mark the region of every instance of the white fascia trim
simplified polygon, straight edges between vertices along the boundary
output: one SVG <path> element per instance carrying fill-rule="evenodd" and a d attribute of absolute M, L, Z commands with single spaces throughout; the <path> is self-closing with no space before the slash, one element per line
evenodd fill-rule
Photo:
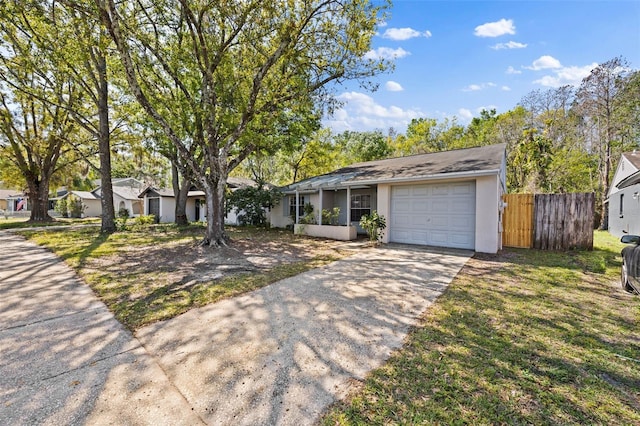
<path fill-rule="evenodd" d="M 407 177 L 394 178 L 363 181 L 357 181 L 352 184 L 354 185 L 359 185 L 387 183 L 394 183 L 413 182 L 429 180 L 442 180 L 453 179 L 474 178 L 484 176 L 499 175 L 501 170 L 497 169 L 495 170 L 488 170 L 472 172 L 457 172 L 442 174 L 425 175 L 407 178 Z"/>

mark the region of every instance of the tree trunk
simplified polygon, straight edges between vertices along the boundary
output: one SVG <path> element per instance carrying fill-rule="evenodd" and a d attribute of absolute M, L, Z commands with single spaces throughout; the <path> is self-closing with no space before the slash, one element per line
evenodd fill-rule
<path fill-rule="evenodd" d="M 215 247 L 226 246 L 228 241 L 228 237 L 224 230 L 224 204 L 226 185 L 226 177 L 212 182 L 206 182 L 204 189 L 206 200 L 207 210 L 206 208 L 207 225 L 206 234 L 204 239 L 202 245 Z"/>
<path fill-rule="evenodd" d="M 186 212 L 186 206 L 188 198 L 188 192 L 191 186 L 190 180 L 182 173 L 182 181 L 180 184 L 180 174 L 176 165 L 172 163 L 172 183 L 176 202 L 175 207 L 175 223 L 178 225 L 188 225 L 188 220 Z"/>
<path fill-rule="evenodd" d="M 115 222 L 115 211 L 113 199 L 113 192 L 111 174 L 110 139 L 109 113 L 108 102 L 108 89 L 106 56 L 101 52 L 97 52 L 96 59 L 99 77 L 98 105 L 99 123 L 99 131 L 98 138 L 101 176 L 101 204 L 102 210 L 101 233 L 112 233 L 116 231 Z"/>
<path fill-rule="evenodd" d="M 49 222 L 54 219 L 48 214 L 49 188 L 48 180 L 40 180 L 34 179 L 28 182 L 29 192 L 29 199 L 31 203 L 31 210 L 29 222 Z"/>

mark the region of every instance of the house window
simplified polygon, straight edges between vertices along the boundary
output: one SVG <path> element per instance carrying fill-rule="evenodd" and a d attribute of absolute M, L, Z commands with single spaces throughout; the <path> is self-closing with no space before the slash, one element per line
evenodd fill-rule
<path fill-rule="evenodd" d="M 619 213 L 620 218 L 624 217 L 623 216 L 624 197 L 624 194 L 620 194 L 620 198 Z"/>
<path fill-rule="evenodd" d="M 363 215 L 369 215 L 371 212 L 371 195 L 367 194 L 357 194 L 351 196 L 351 216 L 350 220 L 353 222 L 359 222 Z"/>
<path fill-rule="evenodd" d="M 296 209 L 295 211 L 296 203 L 296 197 L 297 196 L 293 195 L 288 197 L 289 201 L 288 208 L 288 215 L 295 218 L 296 214 Z M 304 216 L 304 212 L 305 198 L 304 196 L 299 196 L 299 199 L 298 214 L 300 217 Z"/>

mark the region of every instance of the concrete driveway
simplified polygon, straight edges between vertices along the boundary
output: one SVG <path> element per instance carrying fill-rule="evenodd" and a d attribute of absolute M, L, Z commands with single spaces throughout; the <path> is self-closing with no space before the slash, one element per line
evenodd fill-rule
<path fill-rule="evenodd" d="M 148 326 L 131 336 L 66 266 L 49 253 L 12 234 L 0 233 L 0 354 L 0 424 L 252 424 L 313 424 L 325 409 L 360 383 L 370 370 L 381 365 L 394 349 L 400 347 L 411 324 L 442 292 L 472 254 L 466 251 L 432 250 L 403 246 L 361 250 L 351 257 L 250 293 L 196 309 L 173 319 Z"/>

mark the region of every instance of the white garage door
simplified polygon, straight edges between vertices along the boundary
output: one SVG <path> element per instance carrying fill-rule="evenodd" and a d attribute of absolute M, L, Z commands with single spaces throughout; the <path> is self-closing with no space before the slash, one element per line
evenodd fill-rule
<path fill-rule="evenodd" d="M 475 249 L 475 181 L 468 182 L 444 183 L 398 186 L 392 187 L 389 238 L 390 242 L 470 249 Z"/>

